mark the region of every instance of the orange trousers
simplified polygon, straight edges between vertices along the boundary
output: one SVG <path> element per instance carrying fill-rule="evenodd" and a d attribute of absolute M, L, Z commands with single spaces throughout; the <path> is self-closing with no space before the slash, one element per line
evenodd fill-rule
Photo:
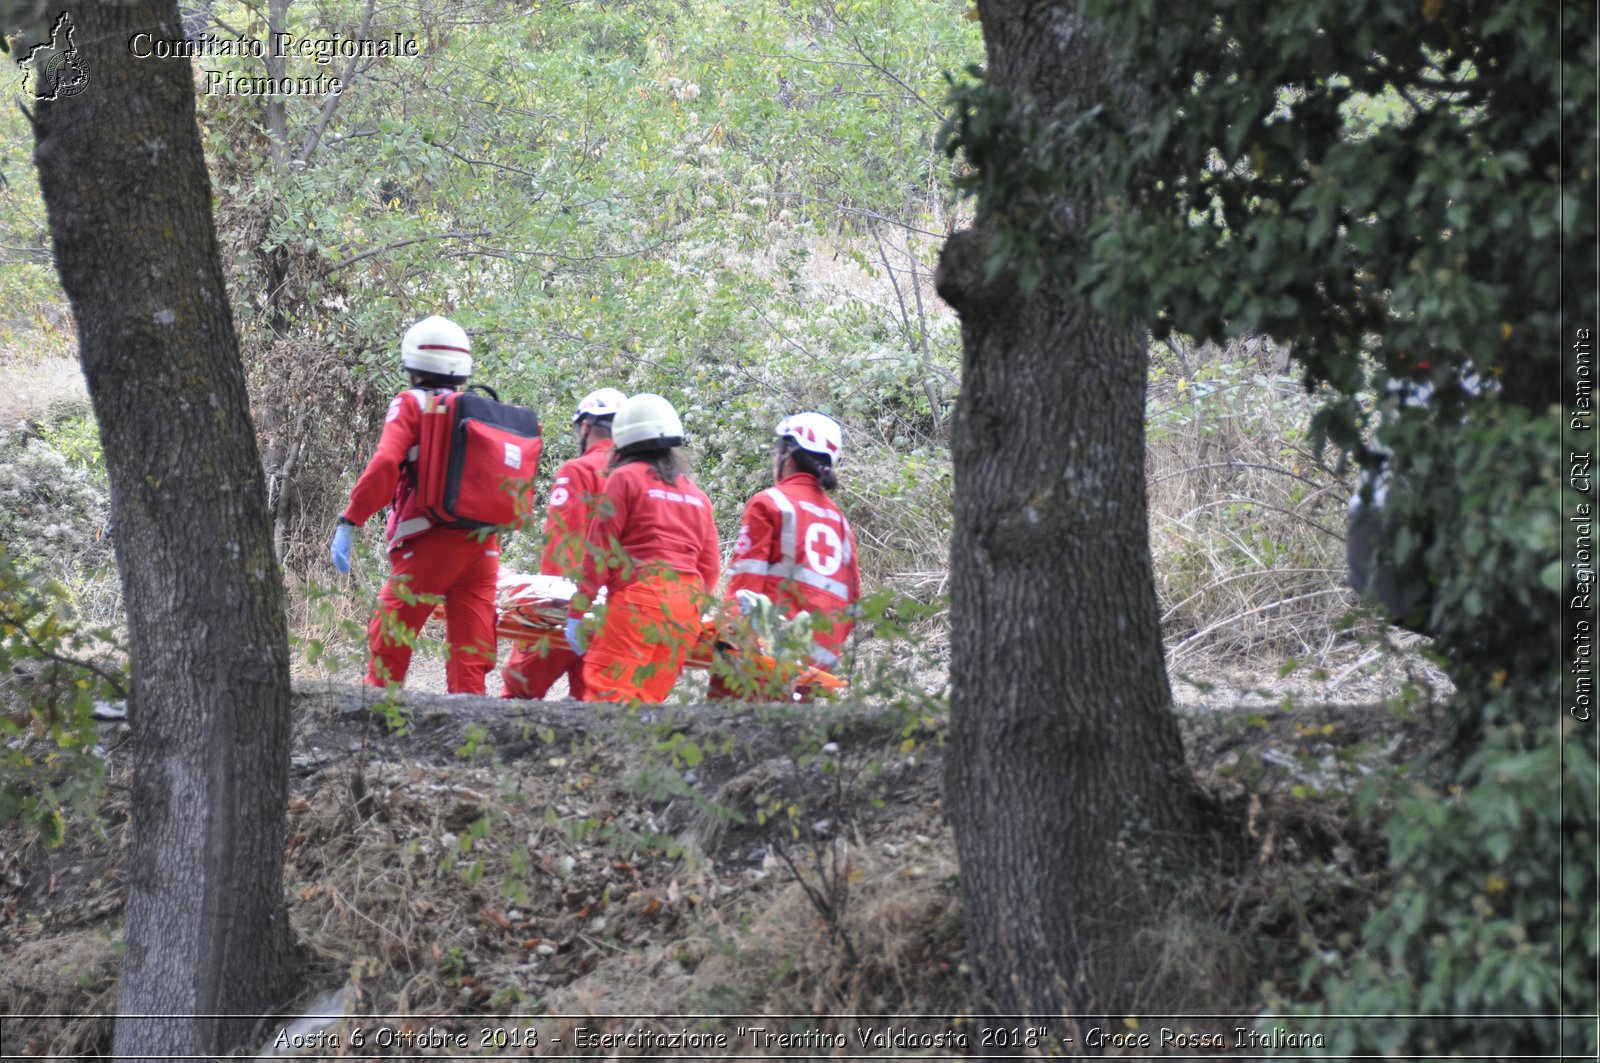
<path fill-rule="evenodd" d="M 661 702 L 669 694 L 684 666 L 685 659 L 698 640 L 702 631 L 701 606 L 706 593 L 698 577 L 669 574 L 662 576 L 648 576 L 608 597 L 605 619 L 598 635 L 592 640 L 583 659 L 584 700 Z"/>
<path fill-rule="evenodd" d="M 747 659 L 742 655 L 730 661 L 725 658 L 714 664 L 707 692 L 707 700 L 736 700 L 748 702 L 812 702 L 815 692 L 810 685 L 795 685 L 795 680 L 804 671 L 803 667 L 791 664 L 772 667 L 756 661 L 753 654 Z"/>
<path fill-rule="evenodd" d="M 404 683 L 412 654 L 411 642 L 442 597 L 444 601 L 448 647 L 447 686 L 450 693 L 485 694 L 487 675 L 496 661 L 496 584 L 499 567 L 499 551 L 496 536 L 481 538 L 475 533 L 457 529 L 432 529 L 407 540 L 391 553 L 391 575 L 380 592 L 380 603 L 369 623 L 368 639 L 371 656 L 366 684 L 379 687 Z"/>

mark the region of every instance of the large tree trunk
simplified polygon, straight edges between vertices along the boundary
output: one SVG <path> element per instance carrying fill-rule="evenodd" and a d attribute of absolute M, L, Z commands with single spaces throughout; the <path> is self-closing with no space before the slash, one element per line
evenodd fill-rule
<path fill-rule="evenodd" d="M 263 480 L 218 252 L 188 60 L 133 59 L 127 42 L 139 30 L 169 39 L 184 36 L 174 1 L 69 5 L 78 45 L 87 61 L 88 84 L 79 95 L 37 104 L 35 153 L 60 275 L 76 316 L 82 364 L 98 420 L 111 486 L 116 545 L 128 617 L 132 677 L 133 837 L 115 1049 L 119 1057 L 219 1053 L 249 1035 L 255 1019 L 284 1003 L 293 958 L 281 882 L 290 718 L 287 638 L 280 575 L 273 553 Z"/>
<path fill-rule="evenodd" d="M 951 238 L 942 256 L 938 290 L 961 314 L 964 345 L 963 387 L 952 432 L 956 489 L 953 565 L 952 745 L 946 780 L 979 983 L 991 1012 L 1051 1019 L 1052 1032 L 1068 1032 L 1062 1016 L 1126 1012 L 1130 940 L 1156 913 L 1152 895 L 1173 896 L 1172 880 L 1136 877 L 1130 865 L 1149 860 L 1148 875 L 1166 874 L 1195 849 L 1204 823 L 1199 791 L 1185 764 L 1165 671 L 1146 520 L 1144 417 L 1147 353 L 1142 333 L 1100 321 L 1060 276 L 1048 276 L 1029 294 L 1005 276 L 985 283 L 984 268 L 996 205 L 979 200 L 974 229 Z M 988 52 L 988 81 L 1047 110 L 1068 94 L 1090 102 L 1115 89 L 1092 32 L 1070 5 L 1011 2 L 979 3 Z M 1065 1050 L 1083 1050 L 1078 1037 Z"/>

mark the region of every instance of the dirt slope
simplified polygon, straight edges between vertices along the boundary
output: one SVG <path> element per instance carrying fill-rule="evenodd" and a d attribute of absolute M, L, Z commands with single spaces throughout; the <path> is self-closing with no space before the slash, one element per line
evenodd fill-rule
<path fill-rule="evenodd" d="M 473 1055 L 572 1052 L 578 1028 L 621 1034 L 726 1031 L 752 1022 L 829 1037 L 849 1027 L 848 1015 L 952 1015 L 972 1011 L 953 844 L 942 818 L 940 722 L 875 708 L 668 706 L 631 712 L 611 706 L 412 694 L 396 715 L 407 727 L 394 733 L 363 689 L 322 684 L 298 687 L 285 888 L 304 960 L 303 995 L 285 1003 L 283 1023 L 307 1008 L 343 1015 L 322 1032 L 349 1053 L 355 1028 L 469 1034 Z M 1220 927 L 1190 962 L 1204 992 L 1245 1003 L 1269 969 L 1258 939 L 1304 933 L 1273 900 L 1281 880 L 1313 866 L 1332 889 L 1372 890 L 1381 880 L 1382 852 L 1338 817 L 1339 797 L 1373 763 L 1399 758 L 1426 735 L 1425 721 L 1403 722 L 1382 705 L 1266 706 L 1199 708 L 1182 714 L 1192 766 L 1237 815 L 1248 858 L 1212 884 Z M 6 1021 L 0 1054 L 90 1054 L 108 1049 L 124 887 L 119 858 L 128 834 L 123 723 L 105 725 L 113 775 L 98 829 L 76 822 L 63 849 L 42 851 L 16 835 L 1 837 L 4 909 L 0 916 L 0 1013 L 69 1016 Z M 481 1030 L 539 1030 L 538 1048 L 512 1036 L 482 1045 Z M 750 1053 L 748 1040 L 705 1055 Z M 851 1043 L 859 1055 L 904 1053 Z"/>

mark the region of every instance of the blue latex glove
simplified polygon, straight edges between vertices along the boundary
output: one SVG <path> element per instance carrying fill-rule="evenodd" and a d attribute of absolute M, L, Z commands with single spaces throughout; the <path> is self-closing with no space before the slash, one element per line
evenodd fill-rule
<path fill-rule="evenodd" d="M 330 549 L 332 562 L 337 570 L 342 573 L 348 573 L 351 568 L 351 551 L 355 530 L 354 526 L 346 523 L 340 523 L 337 527 Z"/>
<path fill-rule="evenodd" d="M 582 657 L 586 652 L 579 639 L 579 631 L 580 619 L 568 617 L 565 627 L 565 637 L 572 650 L 577 656 Z"/>

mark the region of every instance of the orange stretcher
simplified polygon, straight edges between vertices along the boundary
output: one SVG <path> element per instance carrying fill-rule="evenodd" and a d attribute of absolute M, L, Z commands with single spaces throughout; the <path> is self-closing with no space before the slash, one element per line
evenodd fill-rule
<path fill-rule="evenodd" d="M 542 638 L 553 639 L 557 645 L 565 645 L 565 626 L 569 604 L 577 586 L 572 581 L 556 576 L 502 572 L 497 583 L 496 603 L 497 611 L 496 635 L 520 644 L 534 643 Z M 715 656 L 718 636 L 714 623 L 707 617 L 702 635 L 685 660 L 685 667 L 704 670 L 710 667 Z M 848 687 L 847 681 L 815 665 L 807 665 L 794 677 L 793 686 L 833 691 Z M 756 658 L 758 668 L 775 672 L 780 665 L 775 658 L 760 653 Z M 445 610 L 441 602 L 433 616 L 442 618 Z M 602 589 L 597 604 L 604 601 L 605 593 Z M 733 654 L 739 651 L 725 648 L 724 653 Z"/>

